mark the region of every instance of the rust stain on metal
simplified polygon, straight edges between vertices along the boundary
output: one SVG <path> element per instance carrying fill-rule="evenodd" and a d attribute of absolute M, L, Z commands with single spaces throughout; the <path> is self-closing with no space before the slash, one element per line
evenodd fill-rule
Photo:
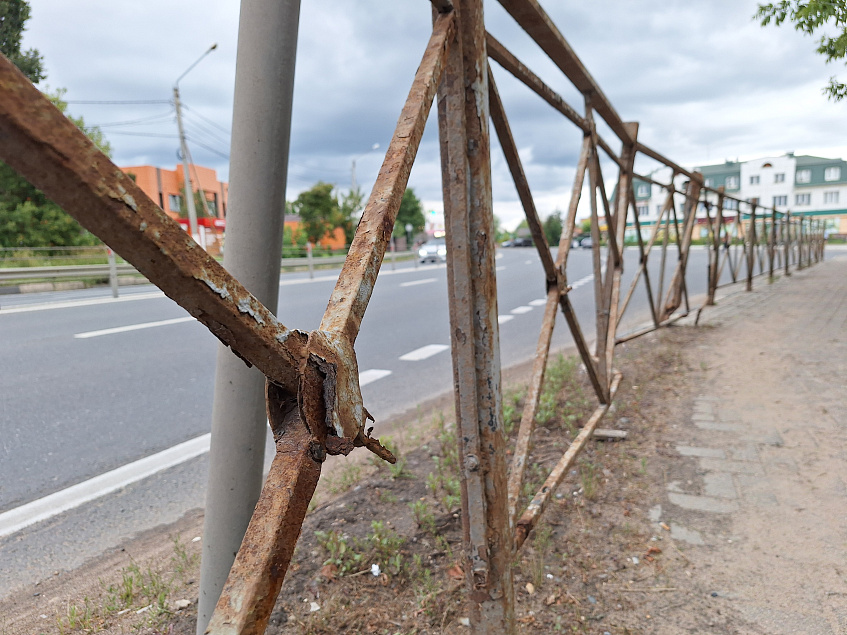
<path fill-rule="evenodd" d="M 343 268 L 331 297 L 321 325 L 321 330 L 342 332 L 351 343 L 355 341 L 392 232 L 402 196 L 405 190 L 430 109 L 439 84 L 450 40 L 455 29 L 455 12 L 437 14 L 433 31 L 383 163 L 358 227 Z"/>

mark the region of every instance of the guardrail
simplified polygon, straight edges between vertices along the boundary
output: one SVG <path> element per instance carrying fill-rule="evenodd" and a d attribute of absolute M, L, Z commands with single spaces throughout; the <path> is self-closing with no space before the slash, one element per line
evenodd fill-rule
<path fill-rule="evenodd" d="M 112 272 L 109 264 L 95 264 L 93 265 L 70 265 L 35 267 L 20 267 L 0 268 L 0 284 L 9 283 L 26 280 L 75 279 L 98 278 L 110 278 Z M 297 269 L 308 268 L 312 278 L 315 269 L 327 266 L 340 266 L 345 262 L 346 254 L 338 256 L 286 258 L 281 259 L 281 265 L 283 269 Z M 388 259 L 393 266 L 395 260 L 406 260 L 413 257 L 416 267 L 418 262 L 414 252 L 410 251 L 390 252 Z M 126 275 L 139 274 L 138 270 L 130 264 L 122 263 L 115 266 L 114 275 Z"/>

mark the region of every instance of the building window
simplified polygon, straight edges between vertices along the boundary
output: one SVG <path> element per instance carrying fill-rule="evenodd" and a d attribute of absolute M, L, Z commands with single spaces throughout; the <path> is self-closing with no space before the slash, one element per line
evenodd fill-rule
<path fill-rule="evenodd" d="M 777 183 L 781 183 L 785 182 L 785 173 L 775 173 L 774 178 L 774 182 Z"/>
<path fill-rule="evenodd" d="M 798 206 L 807 206 L 811 204 L 811 197 L 810 193 L 804 193 L 800 194 L 795 194 L 795 204 Z"/>
<path fill-rule="evenodd" d="M 172 195 L 168 195 L 168 200 L 169 210 L 173 212 L 179 213 L 181 210 L 181 197 L 178 195 L 174 195 L 170 194 Z"/>
<path fill-rule="evenodd" d="M 787 195 L 783 195 L 779 196 L 773 196 L 773 207 L 782 206 L 787 206 L 787 199 L 788 199 Z"/>
<path fill-rule="evenodd" d="M 640 184 L 637 189 L 637 195 L 640 197 L 645 197 L 649 196 L 649 190 L 647 185 L 641 184 Z"/>
<path fill-rule="evenodd" d="M 648 205 L 639 205 L 641 206 L 637 206 L 637 210 L 638 216 L 646 216 L 649 212 L 649 210 Z"/>
<path fill-rule="evenodd" d="M 750 176 L 750 184 L 753 185 L 758 185 L 760 182 L 760 176 L 758 175 L 752 175 L 754 176 Z"/>
<path fill-rule="evenodd" d="M 738 209 L 738 201 L 733 199 L 725 199 L 724 204 L 724 209 L 726 210 L 733 211 Z"/>
<path fill-rule="evenodd" d="M 809 183 L 811 180 L 811 169 L 803 169 L 796 172 L 796 183 Z"/>
<path fill-rule="evenodd" d="M 661 204 L 657 204 L 659 205 L 656 205 L 656 215 L 659 216 L 662 212 L 663 207 Z"/>
<path fill-rule="evenodd" d="M 705 187 L 712 187 L 713 185 L 713 179 L 709 178 L 706 178 L 704 182 Z"/>
<path fill-rule="evenodd" d="M 728 176 L 725 180 L 725 184 L 727 188 L 732 189 L 737 189 L 739 186 L 739 177 L 735 176 Z"/>
<path fill-rule="evenodd" d="M 841 179 L 841 168 L 838 166 L 834 166 L 832 167 L 827 167 L 824 172 L 824 181 L 835 181 Z"/>
<path fill-rule="evenodd" d="M 839 202 L 839 191 L 833 191 L 831 192 L 824 192 L 824 204 L 833 204 Z"/>

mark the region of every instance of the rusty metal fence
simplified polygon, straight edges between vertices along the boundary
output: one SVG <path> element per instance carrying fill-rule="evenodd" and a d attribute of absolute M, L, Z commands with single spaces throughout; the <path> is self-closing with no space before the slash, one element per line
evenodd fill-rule
<path fill-rule="evenodd" d="M 462 471 L 462 509 L 465 567 L 473 633 L 515 633 L 511 563 L 577 457 L 610 407 L 623 376 L 615 367 L 615 345 L 683 318 L 692 311 L 685 275 L 695 226 L 700 218 L 708 228 L 708 305 L 721 285 L 745 280 L 750 290 L 754 276 L 809 266 L 823 257 L 823 228 L 818 222 L 740 200 L 705 186 L 701 174 L 688 171 L 638 141 L 638 124 L 624 122 L 536 0 L 498 0 L 585 98 L 581 115 L 485 30 L 481 0 L 433 1 L 433 31 L 319 330 L 306 332 L 286 327 L 119 170 L 4 57 L 0 61 L 0 156 L 193 315 L 248 365 L 254 365 L 267 376 L 267 413 L 276 443 L 276 456 L 207 633 L 262 633 L 277 597 L 326 456 L 365 447 L 389 462 L 395 458 L 371 435 L 358 381 L 355 341 L 387 249 L 400 204 L 433 101 L 437 99 L 448 254 L 447 266 L 456 414 Z M 489 127 L 489 116 L 508 164 L 544 269 L 547 303 L 511 468 L 507 470 L 502 416 Z M 581 149 L 561 240 L 554 252 L 547 243 L 488 58 L 547 102 L 582 133 Z M 561 309 L 596 396 L 597 407 L 525 510 L 518 503 L 555 322 Z M 567 267 L 580 201 L 587 198 L 590 211 L 596 324 L 592 334 L 583 330 L 570 300 Z M 641 227 L 635 208 L 634 178 L 663 187 L 666 199 L 652 229 Z M 638 285 L 644 285 L 651 319 L 645 327 L 620 336 L 618 330 Z M 671 177 L 665 184 L 633 173 L 639 155 L 670 169 Z M 638 269 L 627 289 L 621 284 L 627 240 L 638 250 Z M 614 190 L 607 193 L 602 165 L 617 167 Z M 615 137 L 611 144 L 597 132 L 598 116 Z M 657 281 L 647 265 L 651 257 L 661 259 Z"/>

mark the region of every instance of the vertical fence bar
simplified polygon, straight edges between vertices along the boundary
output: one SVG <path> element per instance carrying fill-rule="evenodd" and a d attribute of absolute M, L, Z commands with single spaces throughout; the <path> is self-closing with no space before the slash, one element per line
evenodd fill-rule
<path fill-rule="evenodd" d="M 754 199 L 750 202 L 751 208 L 748 228 L 745 236 L 747 264 L 746 291 L 752 291 L 752 283 L 754 272 L 756 251 L 756 213 L 757 201 Z"/>
<path fill-rule="evenodd" d="M 791 235 L 790 231 L 791 223 L 791 214 L 789 209 L 783 218 L 782 227 L 782 236 L 784 256 L 784 274 L 786 277 L 791 275 L 790 272 L 790 255 Z"/>
<path fill-rule="evenodd" d="M 449 228 L 448 267 L 454 375 L 456 382 L 456 410 L 462 463 L 464 558 L 470 608 L 471 631 L 476 634 L 508 634 L 515 633 L 511 535 L 508 522 L 505 444 L 502 421 L 493 216 L 491 193 L 488 80 L 482 0 L 459 0 L 453 3 L 458 22 L 456 41 L 452 44 L 439 93 L 439 119 L 445 211 Z"/>
<path fill-rule="evenodd" d="M 771 215 L 771 225 L 769 234 L 768 245 L 769 269 L 769 278 L 772 282 L 774 279 L 774 268 L 776 244 L 776 240 L 777 236 L 776 231 L 777 213 L 775 209 L 773 209 Z"/>
<path fill-rule="evenodd" d="M 714 220 L 712 224 L 713 228 L 713 239 L 710 251 L 711 255 L 709 266 L 709 283 L 707 305 L 714 305 L 717 287 L 719 283 L 718 278 L 719 273 L 718 269 L 718 265 L 720 254 L 721 241 L 720 236 L 723 223 L 723 211 L 725 189 L 723 185 L 718 188 L 718 201 L 716 207 L 716 212 Z"/>

